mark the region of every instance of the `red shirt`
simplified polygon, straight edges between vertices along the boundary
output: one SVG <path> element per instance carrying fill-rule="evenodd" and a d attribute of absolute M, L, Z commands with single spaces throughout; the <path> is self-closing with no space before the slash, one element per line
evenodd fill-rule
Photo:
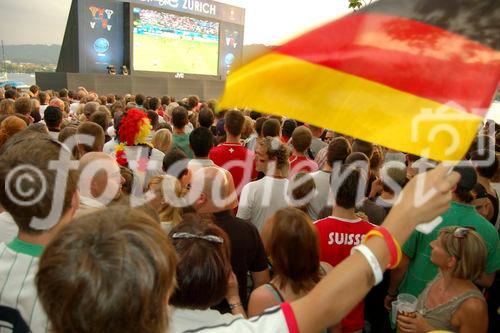
<path fill-rule="evenodd" d="M 240 144 L 236 143 L 224 143 L 210 150 L 208 157 L 218 166 L 227 170 L 231 173 L 238 196 L 239 196 L 244 185 L 245 185 L 257 176 L 254 165 L 255 154 Z"/>
<path fill-rule="evenodd" d="M 290 164 L 289 179 L 293 179 L 293 178 L 297 173 L 304 172 L 308 173 L 313 172 L 318 170 L 318 166 L 317 163 L 305 156 L 298 157 L 294 155 L 292 155 L 289 159 Z"/>
<path fill-rule="evenodd" d="M 320 260 L 327 262 L 333 266 L 337 265 L 343 260 L 350 255 L 352 247 L 361 244 L 365 234 L 376 226 L 362 219 L 350 220 L 330 216 L 324 219 L 314 222 L 315 226 L 317 230 L 320 242 Z M 342 332 L 352 332 L 360 330 L 364 327 L 364 299 L 342 320 Z"/>

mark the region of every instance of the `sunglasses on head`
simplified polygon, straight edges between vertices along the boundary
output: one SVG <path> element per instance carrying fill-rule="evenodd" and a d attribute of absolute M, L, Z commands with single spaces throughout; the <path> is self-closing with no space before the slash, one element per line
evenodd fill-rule
<path fill-rule="evenodd" d="M 462 239 L 466 237 L 469 233 L 471 231 L 475 231 L 475 228 L 473 227 L 468 226 L 466 227 L 460 227 L 456 228 L 453 232 L 453 236 L 456 238 Z"/>

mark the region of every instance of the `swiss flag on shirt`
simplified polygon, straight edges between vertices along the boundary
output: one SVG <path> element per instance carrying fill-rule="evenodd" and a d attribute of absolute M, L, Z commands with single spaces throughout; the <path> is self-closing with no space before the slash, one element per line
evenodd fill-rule
<path fill-rule="evenodd" d="M 349 220 L 333 217 L 333 216 L 314 222 L 320 241 L 320 260 L 327 262 L 333 266 L 337 265 L 343 260 L 350 255 L 352 247 L 361 244 L 365 234 L 377 226 L 361 219 Z M 342 332 L 352 332 L 360 330 L 364 327 L 364 301 L 361 301 L 342 321 Z"/>
<path fill-rule="evenodd" d="M 257 177 L 257 174 L 254 163 L 255 156 L 254 152 L 250 151 L 240 144 L 236 143 L 224 143 L 210 150 L 208 157 L 218 166 L 227 170 L 231 173 L 238 196 L 239 196 L 244 185 L 245 185 L 253 179 Z"/>

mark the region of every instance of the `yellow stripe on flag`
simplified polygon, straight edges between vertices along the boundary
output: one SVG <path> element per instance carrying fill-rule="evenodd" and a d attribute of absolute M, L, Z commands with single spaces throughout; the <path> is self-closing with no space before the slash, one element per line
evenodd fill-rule
<path fill-rule="evenodd" d="M 270 53 L 236 70 L 228 77 L 224 94 L 220 103 L 221 108 L 249 108 L 266 113 L 281 115 L 352 136 L 398 150 L 438 160 L 458 160 L 464 156 L 482 121 L 481 117 L 471 114 L 452 105 L 446 105 L 405 92 L 359 77 L 279 53 Z"/>

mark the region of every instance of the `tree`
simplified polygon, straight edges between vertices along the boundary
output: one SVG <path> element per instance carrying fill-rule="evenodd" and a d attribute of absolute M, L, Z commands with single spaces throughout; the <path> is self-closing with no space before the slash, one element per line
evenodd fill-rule
<path fill-rule="evenodd" d="M 348 8 L 350 8 L 354 10 L 354 11 L 358 10 L 363 7 L 372 3 L 373 0 L 349 0 L 349 4 Z"/>

